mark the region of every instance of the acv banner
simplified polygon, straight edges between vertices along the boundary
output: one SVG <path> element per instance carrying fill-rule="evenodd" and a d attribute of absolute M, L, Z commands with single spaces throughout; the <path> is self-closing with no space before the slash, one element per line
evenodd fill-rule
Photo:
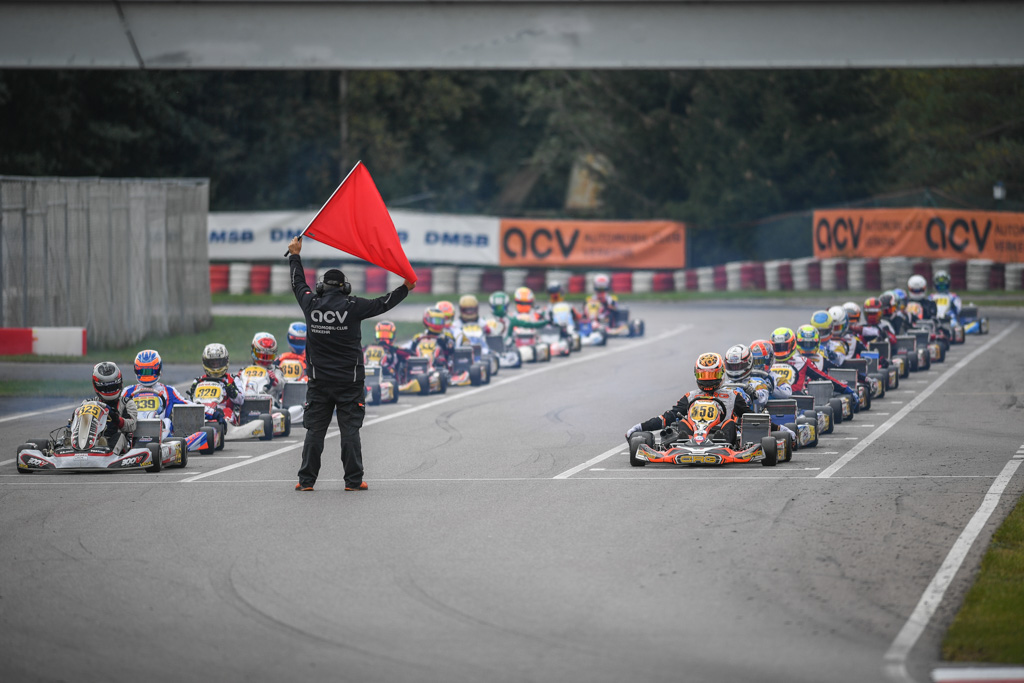
<path fill-rule="evenodd" d="M 814 231 L 814 255 L 818 258 L 841 257 L 863 257 L 874 258 L 890 256 L 966 259 L 986 259 L 1004 263 L 1024 261 L 1024 213 L 972 211 L 923 208 L 902 209 L 844 209 L 815 211 L 813 215 Z"/>
<path fill-rule="evenodd" d="M 500 226 L 500 265 L 507 267 L 588 267 L 634 269 L 677 269 L 685 267 L 685 225 L 670 221 L 614 221 L 502 219 Z"/>

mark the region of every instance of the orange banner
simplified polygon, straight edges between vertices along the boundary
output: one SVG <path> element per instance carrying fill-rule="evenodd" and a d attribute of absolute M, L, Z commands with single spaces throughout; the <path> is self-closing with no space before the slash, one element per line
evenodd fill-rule
<path fill-rule="evenodd" d="M 685 267 L 685 226 L 681 223 L 666 221 L 613 221 L 502 219 L 500 225 L 500 265 L 508 267 L 542 266 L 549 267 L 588 267 L 634 269 L 677 269 Z"/>
<path fill-rule="evenodd" d="M 817 258 L 840 257 L 866 257 L 873 258 L 889 256 L 966 259 L 985 259 L 1006 263 L 1024 261 L 1024 214 L 1019 213 L 917 208 L 901 209 L 846 209 L 815 211 L 813 215 L 814 229 L 814 254 Z"/>

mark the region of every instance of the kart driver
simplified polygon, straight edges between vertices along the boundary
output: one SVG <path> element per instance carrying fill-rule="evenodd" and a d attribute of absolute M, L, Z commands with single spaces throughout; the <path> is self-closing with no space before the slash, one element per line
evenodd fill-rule
<path fill-rule="evenodd" d="M 406 345 L 405 350 L 414 354 L 420 341 L 426 339 L 432 339 L 436 341 L 437 354 L 435 360 L 435 366 L 447 367 L 455 347 L 454 338 L 447 332 L 445 314 L 435 306 L 425 308 L 423 317 L 424 331 L 418 334 Z"/>
<path fill-rule="evenodd" d="M 958 322 L 961 314 L 962 304 L 961 298 L 957 294 L 950 292 L 951 278 L 948 272 L 941 270 L 934 273 L 933 284 L 936 291 L 928 298 L 935 303 L 937 317 L 943 318 L 949 316 L 954 323 Z"/>
<path fill-rule="evenodd" d="M 287 342 L 291 350 L 281 354 L 278 359 L 278 362 L 289 360 L 295 360 L 300 362 L 305 372 L 306 368 L 306 355 L 305 350 L 306 346 L 307 330 L 305 322 L 298 321 L 290 324 L 287 333 Z"/>
<path fill-rule="evenodd" d="M 915 274 L 908 279 L 908 286 L 907 286 L 909 302 L 915 302 L 920 304 L 923 312 L 921 317 L 924 319 L 934 319 L 937 315 L 937 304 L 927 295 L 927 282 L 923 276 Z"/>
<path fill-rule="evenodd" d="M 388 375 L 397 376 L 400 365 L 411 354 L 407 350 L 396 347 L 394 343 L 397 328 L 394 322 L 388 321 L 380 321 L 375 326 L 374 331 L 376 343 L 383 348 L 385 358 L 382 366 Z"/>
<path fill-rule="evenodd" d="M 220 383 L 224 388 L 225 398 L 218 407 L 218 421 L 230 422 L 237 425 L 239 417 L 236 413 L 236 409 L 244 403 L 244 397 L 238 389 L 233 377 L 228 373 L 229 367 L 229 355 L 225 345 L 217 343 L 210 343 L 204 349 L 202 355 L 202 365 L 205 373 L 195 379 L 186 394 L 189 400 L 194 401 L 196 388 L 202 382 L 213 382 Z"/>
<path fill-rule="evenodd" d="M 451 334 L 457 341 L 461 339 L 461 331 L 464 324 L 479 324 L 479 303 L 476 297 L 471 294 L 465 294 L 460 297 L 458 304 L 458 316 L 451 324 Z"/>
<path fill-rule="evenodd" d="M 694 371 L 698 390 L 689 392 L 679 399 L 675 405 L 666 412 L 635 425 L 626 432 L 626 441 L 634 432 L 659 430 L 675 422 L 679 422 L 680 433 L 687 436 L 692 436 L 692 430 L 683 420 L 687 417 L 690 405 L 693 401 L 703 398 L 718 399 L 725 407 L 726 413 L 721 424 L 712 431 L 712 438 L 724 438 L 732 445 L 736 445 L 737 437 L 737 420 L 750 410 L 746 395 L 743 391 L 733 388 L 721 386 L 724 378 L 724 360 L 719 353 L 704 353 L 699 356 L 695 364 Z"/>
<path fill-rule="evenodd" d="M 607 326 L 609 335 L 622 335 L 630 333 L 628 321 L 618 324 L 618 299 L 610 290 L 611 280 L 607 274 L 600 273 L 594 276 L 593 281 L 594 294 L 586 300 L 585 306 L 588 312 L 592 310 L 597 310 L 597 319 Z"/>
<path fill-rule="evenodd" d="M 126 396 L 133 399 L 140 393 L 152 393 L 159 396 L 163 409 L 158 418 L 163 422 L 165 434 L 173 434 L 173 427 L 171 419 L 174 405 L 186 405 L 190 403 L 172 386 L 161 383 L 162 360 L 158 352 L 154 350 L 143 350 L 137 354 L 134 363 L 134 368 L 138 383 L 129 387 L 125 392 Z"/>
<path fill-rule="evenodd" d="M 817 330 L 810 325 L 802 327 L 809 328 L 805 339 L 801 340 L 801 354 L 796 354 L 798 341 L 797 336 L 792 329 L 783 327 L 774 330 L 770 339 L 777 360 L 792 367 L 795 374 L 790 383 L 794 392 L 803 394 L 808 380 L 824 380 L 832 382 L 836 391 L 852 395 L 856 392 L 844 383 L 827 374 L 814 365 L 802 352 L 814 353 L 818 344 Z"/>
<path fill-rule="evenodd" d="M 125 451 L 131 444 L 131 435 L 137 424 L 137 408 L 133 400 L 123 389 L 123 380 L 121 372 L 114 362 L 101 362 L 94 366 L 92 376 L 94 390 L 96 394 L 109 411 L 103 436 L 112 454 L 116 455 Z M 82 403 L 96 400 L 91 398 Z"/>
<path fill-rule="evenodd" d="M 282 397 L 284 388 L 284 376 L 277 361 L 277 339 L 269 332 L 259 332 L 254 335 L 251 346 L 251 358 L 254 365 L 266 369 L 268 381 L 267 393 L 275 399 L 275 403 L 279 403 Z M 241 374 L 244 370 L 235 377 L 244 386 Z"/>

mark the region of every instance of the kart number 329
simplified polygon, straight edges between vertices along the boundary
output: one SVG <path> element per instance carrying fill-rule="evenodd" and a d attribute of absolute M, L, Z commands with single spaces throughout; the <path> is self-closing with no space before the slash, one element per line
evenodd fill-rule
<path fill-rule="evenodd" d="M 200 385 L 196 390 L 195 395 L 197 399 L 204 400 L 219 400 L 221 396 L 221 387 L 218 385 Z"/>

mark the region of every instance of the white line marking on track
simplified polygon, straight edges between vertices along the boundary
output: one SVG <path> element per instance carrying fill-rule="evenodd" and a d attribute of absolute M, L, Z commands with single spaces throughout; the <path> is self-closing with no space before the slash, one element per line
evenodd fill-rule
<path fill-rule="evenodd" d="M 78 404 L 77 403 L 73 403 L 28 413 L 22 413 L 0 418 L 0 422 L 12 421 L 55 412 L 64 411 L 68 411 L 69 412 L 75 409 Z"/>
<path fill-rule="evenodd" d="M 1012 683 L 1016 681 L 1024 680 L 1024 667 L 994 667 L 985 668 L 971 667 L 954 667 L 934 669 L 931 674 L 934 683 L 960 682 L 960 683 L 990 681 L 1006 683 Z"/>
<path fill-rule="evenodd" d="M 648 337 L 592 355 L 555 362 L 540 368 L 510 377 L 468 390 L 455 392 L 444 397 L 403 410 L 378 417 L 363 423 L 364 428 L 392 419 L 435 407 L 442 404 L 472 396 L 486 391 L 541 374 L 574 365 L 599 359 L 628 350 L 632 350 L 673 336 L 692 327 L 692 324 L 685 324 L 653 337 Z M 297 443 L 248 460 L 230 465 L 182 480 L 183 483 L 190 483 L 240 467 L 262 461 L 289 451 L 301 448 L 303 443 Z M 336 436 L 341 432 L 334 431 L 325 435 L 325 440 Z"/>
<path fill-rule="evenodd" d="M 5 466 L 16 462 L 16 458 L 14 459 L 7 460 L 0 462 L 0 466 Z"/>
<path fill-rule="evenodd" d="M 617 445 L 603 453 L 585 462 L 555 476 L 553 479 L 567 479 L 573 475 L 598 463 L 608 458 L 621 452 L 621 445 Z"/>
<path fill-rule="evenodd" d="M 979 508 L 962 532 L 922 595 L 917 605 L 888 650 L 884 658 L 886 674 L 894 681 L 913 681 L 906 670 L 907 657 L 933 616 L 971 547 L 997 506 L 1008 483 L 1020 465 L 1020 461 L 1010 460 L 991 486 Z"/>
<path fill-rule="evenodd" d="M 1020 323 L 1013 323 L 1010 327 L 966 356 L 951 368 L 947 370 L 879 427 L 868 435 L 834 463 L 819 474 L 817 478 L 828 478 L 862 452 L 913 410 L 959 371 L 965 367 L 974 359 L 1005 338 L 1018 327 Z"/>

